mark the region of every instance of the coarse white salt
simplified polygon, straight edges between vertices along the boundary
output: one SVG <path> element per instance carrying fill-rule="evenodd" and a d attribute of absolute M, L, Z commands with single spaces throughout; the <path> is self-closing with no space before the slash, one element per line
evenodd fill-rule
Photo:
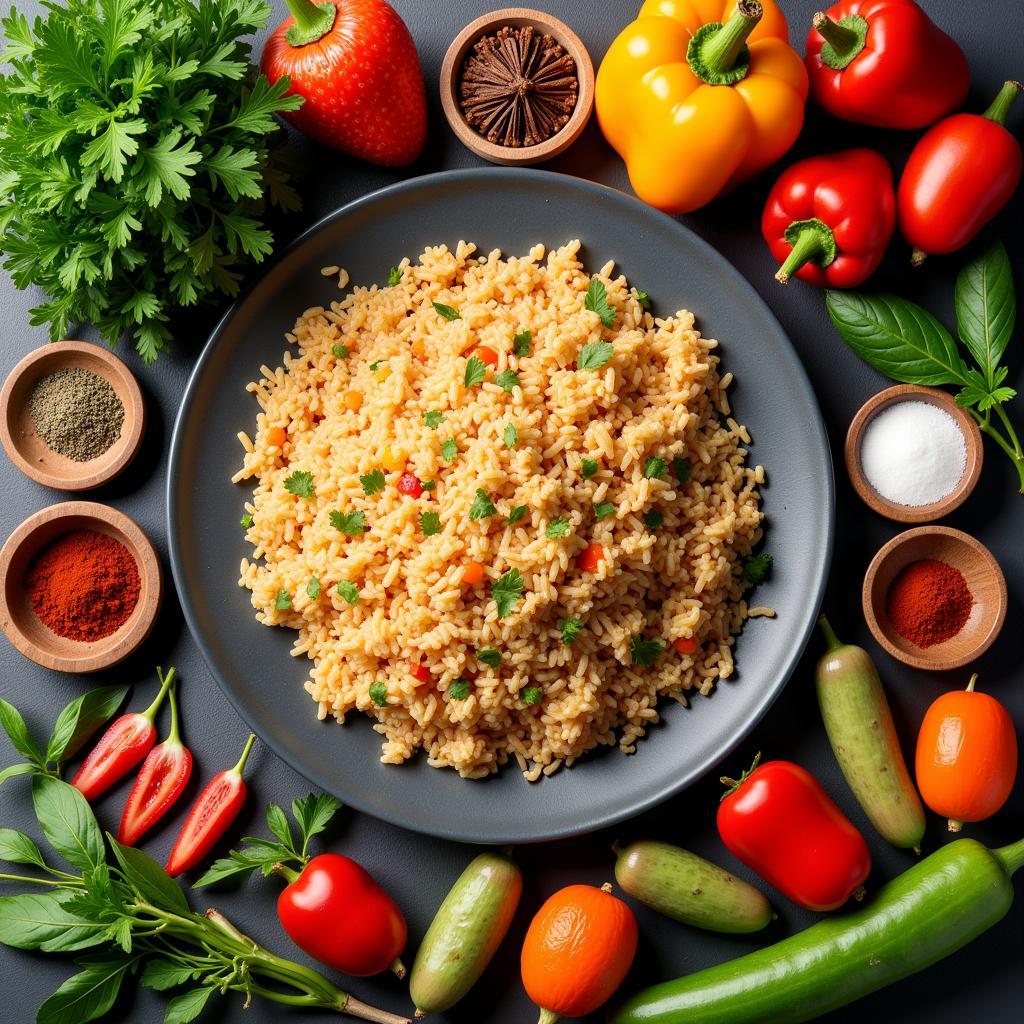
<path fill-rule="evenodd" d="M 916 400 L 903 400 L 891 404 L 871 418 L 863 434 L 860 451 L 861 468 L 870 485 L 887 500 L 905 506 L 920 506 L 937 502 L 952 492 L 964 476 L 967 463 L 967 449 L 964 434 L 952 415 L 932 403 Z"/>

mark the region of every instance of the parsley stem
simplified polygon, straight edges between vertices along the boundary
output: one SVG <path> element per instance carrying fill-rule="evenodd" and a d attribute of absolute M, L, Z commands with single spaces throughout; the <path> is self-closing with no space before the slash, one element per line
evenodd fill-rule
<path fill-rule="evenodd" d="M 1008 435 L 1012 443 L 1018 460 L 1024 458 L 1020 441 L 1008 416 L 1001 402 L 995 405 L 996 415 L 1001 419 Z"/>
<path fill-rule="evenodd" d="M 1015 451 L 1013 447 L 996 428 L 987 419 L 972 408 L 970 411 L 979 425 L 980 430 L 993 439 L 998 446 L 1004 451 L 1014 464 L 1020 479 L 1020 493 L 1024 494 L 1024 459 Z"/>

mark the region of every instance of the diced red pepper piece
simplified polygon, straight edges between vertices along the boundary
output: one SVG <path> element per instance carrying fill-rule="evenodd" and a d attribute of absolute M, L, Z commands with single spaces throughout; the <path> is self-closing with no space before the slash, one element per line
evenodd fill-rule
<path fill-rule="evenodd" d="M 408 665 L 409 672 L 417 681 L 423 683 L 428 682 L 431 678 L 431 673 L 427 667 L 420 663 L 410 662 Z"/>
<path fill-rule="evenodd" d="M 490 347 L 481 345 L 476 347 L 475 352 L 476 356 L 486 365 L 493 368 L 497 366 L 499 358 L 497 352 Z"/>
<path fill-rule="evenodd" d="M 415 474 L 407 472 L 402 474 L 397 482 L 397 490 L 402 494 L 410 497 L 417 498 L 423 494 L 423 488 L 420 480 Z"/>
<path fill-rule="evenodd" d="M 601 562 L 606 557 L 603 545 L 594 543 L 589 545 L 582 551 L 578 557 L 577 562 L 578 567 L 583 571 L 592 573 L 597 571 Z"/>
<path fill-rule="evenodd" d="M 679 637 L 674 642 L 674 649 L 681 655 L 686 656 L 694 654 L 698 648 L 699 644 L 696 637 Z"/>

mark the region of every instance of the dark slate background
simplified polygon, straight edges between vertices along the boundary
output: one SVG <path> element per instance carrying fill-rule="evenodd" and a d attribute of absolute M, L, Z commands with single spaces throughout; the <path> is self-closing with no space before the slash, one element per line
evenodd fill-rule
<path fill-rule="evenodd" d="M 925 707 L 944 690 L 963 685 L 967 674 L 931 675 L 904 668 L 883 655 L 870 639 L 860 613 L 860 581 L 873 553 L 899 529 L 869 512 L 852 493 L 842 469 L 842 439 L 855 410 L 886 382 L 846 350 L 825 316 L 820 294 L 800 282 L 781 288 L 757 227 L 769 174 L 684 221 L 721 250 L 772 305 L 809 370 L 829 432 L 838 469 L 838 545 L 825 607 L 841 636 L 864 644 L 876 655 L 908 751 Z M 518 945 L 532 912 L 549 893 L 573 881 L 599 884 L 612 875 L 611 841 L 652 834 L 685 845 L 751 878 L 722 847 L 712 823 L 719 792 L 715 771 L 701 784 L 649 815 L 607 833 L 517 851 L 527 880 L 519 914 L 506 943 L 475 993 L 439 1022 L 521 1024 L 536 1018 L 518 977 Z M 45 734 L 61 705 L 91 686 L 126 681 L 138 684 L 131 706 L 144 707 L 155 688 L 153 666 L 175 664 L 183 680 L 184 736 L 196 754 L 197 769 L 186 801 L 216 771 L 235 762 L 247 729 L 222 696 L 185 629 L 169 576 L 165 606 L 152 638 L 130 662 L 90 680 L 39 669 L 0 640 L 0 693 L 22 709 L 31 727 Z M 827 1018 L 836 1024 L 872 1019 L 901 1024 L 1017 1021 L 1024 1001 L 1024 901 L 1006 919 L 947 963 Z M 479 164 L 451 134 L 441 112 L 435 83 L 447 44 L 466 22 L 501 4 L 482 0 L 394 0 L 415 36 L 429 87 L 431 131 L 427 151 L 417 165 L 400 172 L 376 170 L 299 140 L 297 150 L 306 167 L 305 211 L 280 226 L 281 242 L 353 198 L 407 176 Z M 1010 609 L 1006 627 L 995 647 L 976 664 L 984 687 L 1008 704 L 1018 723 L 1024 722 L 1022 604 L 1024 600 L 1023 503 L 1006 458 L 991 447 L 976 494 L 947 521 L 982 538 L 996 554 L 1010 583 Z M 121 350 L 138 376 L 148 405 L 149 427 L 142 453 L 125 476 L 88 497 L 113 504 L 140 522 L 166 560 L 164 493 L 167 449 L 180 395 L 196 353 L 222 309 L 180 321 L 173 352 L 149 368 Z M 392 892 L 410 920 L 409 961 L 437 905 L 475 850 L 421 837 L 359 814 L 343 811 L 327 841 L 331 849 L 356 857 Z M 910 865 L 914 855 L 889 848 L 872 832 L 839 774 L 822 728 L 812 690 L 815 643 L 771 713 L 723 770 L 741 769 L 757 751 L 798 761 L 819 775 L 840 805 L 868 835 L 875 861 L 872 889 Z M 731 958 L 807 926 L 814 918 L 773 893 L 780 919 L 758 937 L 715 936 L 674 923 L 636 905 L 642 944 L 626 989 L 679 975 Z M 974 75 L 968 109 L 982 111 L 1005 78 L 1024 75 L 1024 6 L 1015 0 L 968 4 L 953 0 L 928 0 L 923 6 L 964 46 Z M 73 968 L 61 959 L 0 949 L 0 974 L 5 980 L 1 1021 L 21 1024 Z M 217 906 L 245 930 L 277 951 L 302 959 L 275 921 L 276 882 L 255 880 L 240 890 L 193 897 L 194 907 Z M 918 299 L 950 323 L 957 257 L 929 260 L 926 270 L 910 274 L 905 245 L 897 239 L 878 283 Z M 574 27 L 597 62 L 618 30 L 636 13 L 638 0 L 545 0 L 541 5 Z M 864 143 L 880 148 L 899 167 L 915 141 L 911 133 L 880 132 L 834 122 L 813 108 L 792 157 Z M 260 830 L 267 801 L 286 803 L 308 788 L 304 780 L 258 744 L 250 762 L 251 800 L 231 838 Z M 2 274 L 0 302 L 5 339 L 0 371 L 5 374 L 27 351 L 46 342 L 45 330 L 27 327 L 29 308 L 41 297 L 17 292 Z M 579 142 L 550 168 L 629 189 L 624 169 L 592 123 Z M 7 536 L 27 515 L 64 497 L 28 481 L 0 457 L 0 535 Z M 266 1022 L 330 1018 L 256 1003 L 243 1015 L 240 998 L 213 999 L 202 1020 Z M 968 833 L 997 846 L 1024 835 L 1024 787 L 1019 787 L 1001 814 Z M 24 779 L 14 779 L 0 791 L 0 823 L 36 833 Z M 403 985 L 387 978 L 352 981 L 354 995 L 397 1012 L 411 1010 Z M 162 998 L 142 992 L 122 996 L 111 1019 L 144 1022 L 161 1020 Z M 998 221 L 1024 288 L 1020 194 Z M 782 0 L 800 51 L 816 0 Z M 183 808 L 146 839 L 145 849 L 164 859 L 185 812 Z M 128 784 L 108 794 L 96 807 L 102 824 L 115 827 Z M 1024 349 L 1019 328 L 1009 354 L 1012 384 L 1024 393 Z M 930 850 L 946 840 L 942 822 L 931 815 L 925 843 Z M 20 0 L 16 5 L 30 15 L 40 9 L 35 0 Z M 1011 121 L 1019 136 L 1024 132 L 1023 105 Z M 1 739 L 0 766 L 13 758 L 6 740 Z M 1017 399 L 1011 412 L 1024 422 L 1024 400 Z"/>

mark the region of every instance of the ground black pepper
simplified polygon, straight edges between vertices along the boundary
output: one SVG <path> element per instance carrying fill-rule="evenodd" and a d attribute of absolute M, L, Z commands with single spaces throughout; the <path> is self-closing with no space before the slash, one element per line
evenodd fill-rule
<path fill-rule="evenodd" d="M 85 462 L 104 454 L 120 436 L 124 420 L 124 405 L 109 382 L 102 377 L 83 368 L 73 367 L 58 370 L 41 378 L 36 384 L 29 399 L 29 410 L 38 436 L 52 451 L 78 462 Z"/>

